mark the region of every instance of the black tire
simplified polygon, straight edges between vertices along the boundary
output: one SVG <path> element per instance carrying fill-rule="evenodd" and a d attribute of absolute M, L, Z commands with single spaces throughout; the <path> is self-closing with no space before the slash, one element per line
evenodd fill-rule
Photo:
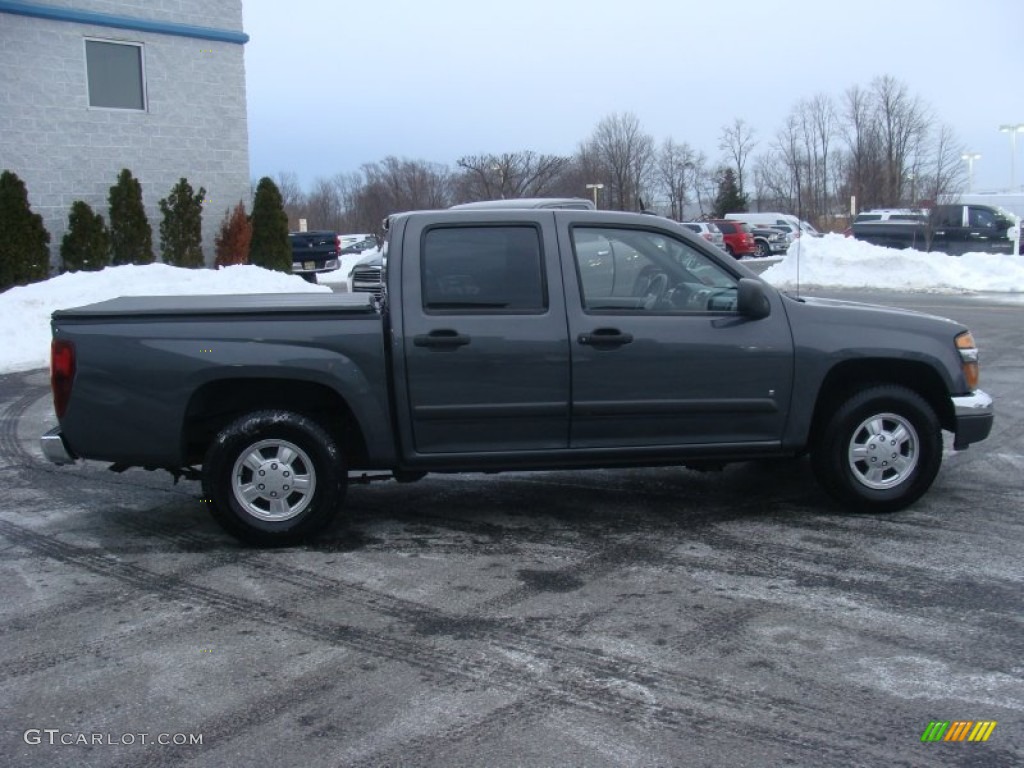
<path fill-rule="evenodd" d="M 727 253 L 735 259 L 737 259 L 738 258 L 732 246 L 728 244 L 726 244 L 726 249 Z"/>
<path fill-rule="evenodd" d="M 263 410 L 242 416 L 223 429 L 208 447 L 203 467 L 203 490 L 214 518 L 224 529 L 244 542 L 259 546 L 276 546 L 292 544 L 308 538 L 324 529 L 334 518 L 344 499 L 347 483 L 347 470 L 336 440 L 324 429 L 308 417 L 284 410 Z"/>
<path fill-rule="evenodd" d="M 772 256 L 771 248 L 767 241 L 757 241 L 757 255 L 763 258 Z"/>
<path fill-rule="evenodd" d="M 314 284 L 318 283 L 317 273 L 300 273 L 304 280 L 310 283 Z"/>
<path fill-rule="evenodd" d="M 812 446 L 811 463 L 819 482 L 830 494 L 853 512 L 894 512 L 905 508 L 921 497 L 931 485 L 941 465 L 942 455 L 941 429 L 935 412 L 921 396 L 905 387 L 894 385 L 878 385 L 853 394 L 840 405 L 818 434 Z"/>

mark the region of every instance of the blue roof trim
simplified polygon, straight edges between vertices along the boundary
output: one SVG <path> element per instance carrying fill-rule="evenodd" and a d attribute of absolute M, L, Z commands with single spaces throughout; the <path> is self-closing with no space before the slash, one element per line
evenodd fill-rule
<path fill-rule="evenodd" d="M 238 44 L 245 44 L 250 40 L 246 33 L 170 22 L 153 21 L 118 15 L 56 7 L 25 2 L 17 2 L 10 0 L 0 0 L 0 12 L 39 18 L 71 22 L 162 34 Z"/>

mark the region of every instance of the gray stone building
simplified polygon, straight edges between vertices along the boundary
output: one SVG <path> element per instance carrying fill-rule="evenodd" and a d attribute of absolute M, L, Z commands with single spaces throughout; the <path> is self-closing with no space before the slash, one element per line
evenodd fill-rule
<path fill-rule="evenodd" d="M 50 234 L 53 263 L 59 260 L 59 248 L 73 200 L 83 199 L 107 220 L 107 195 L 122 168 L 128 168 L 140 182 L 159 260 L 159 202 L 182 176 L 196 189 L 206 187 L 202 238 L 208 265 L 213 261 L 213 240 L 225 210 L 243 200 L 249 209 L 250 191 L 244 53 L 241 0 L 47 0 L 43 2 L 0 1 L 0 168 L 14 171 L 25 182 L 34 212 L 40 213 Z"/>

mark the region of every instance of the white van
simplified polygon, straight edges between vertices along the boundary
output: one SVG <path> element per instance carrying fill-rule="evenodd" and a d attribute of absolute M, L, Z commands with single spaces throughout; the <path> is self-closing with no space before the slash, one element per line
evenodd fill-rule
<path fill-rule="evenodd" d="M 808 222 L 799 220 L 796 215 L 773 212 L 746 212 L 742 213 L 725 213 L 725 219 L 741 221 L 754 226 L 771 227 L 783 229 L 792 235 L 798 232 L 815 237 L 821 237 L 820 233 Z"/>

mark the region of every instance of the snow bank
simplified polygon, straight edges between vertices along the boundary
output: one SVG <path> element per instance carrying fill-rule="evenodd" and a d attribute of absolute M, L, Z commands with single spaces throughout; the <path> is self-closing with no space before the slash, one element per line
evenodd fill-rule
<path fill-rule="evenodd" d="M 972 291 L 1024 292 L 1024 257 L 998 254 L 971 253 L 956 257 L 943 254 L 884 248 L 836 234 L 828 234 L 821 238 L 802 238 L 791 246 L 785 258 L 762 273 L 765 280 L 780 288 L 794 288 L 799 281 L 801 288 L 816 286 L 955 293 Z"/>
<path fill-rule="evenodd" d="M 226 267 L 218 270 L 179 268 L 161 264 L 142 266 L 130 265 L 107 268 L 98 272 L 67 273 L 39 283 L 10 289 L 0 295 L 0 373 L 48 367 L 49 363 L 50 315 L 55 310 L 85 305 L 121 296 L 271 293 L 293 293 L 309 291 L 331 291 L 327 286 L 312 285 L 299 277 L 247 265 Z"/>

